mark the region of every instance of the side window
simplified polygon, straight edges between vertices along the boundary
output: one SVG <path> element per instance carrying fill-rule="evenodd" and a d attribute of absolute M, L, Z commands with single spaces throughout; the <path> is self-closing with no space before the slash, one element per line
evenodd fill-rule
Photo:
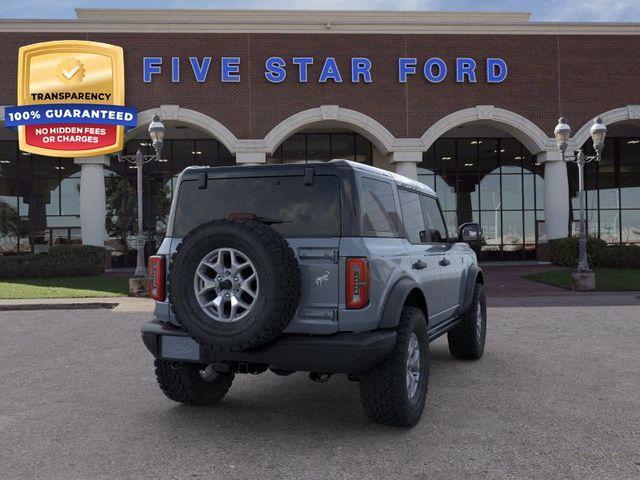
<path fill-rule="evenodd" d="M 416 193 L 400 189 L 398 190 L 401 205 L 402 217 L 408 240 L 412 243 L 425 243 L 427 238 L 426 232 L 425 223 L 420 200 L 420 196 Z"/>
<path fill-rule="evenodd" d="M 425 220 L 427 227 L 427 241 L 437 243 L 444 242 L 447 238 L 447 232 L 443 216 L 436 199 L 425 195 L 420 195 L 421 202 Z"/>
<path fill-rule="evenodd" d="M 364 177 L 362 180 L 364 207 L 364 226 L 366 235 L 385 237 L 394 237 L 402 235 L 401 225 L 395 204 L 393 188 L 390 183 L 369 178 Z"/>

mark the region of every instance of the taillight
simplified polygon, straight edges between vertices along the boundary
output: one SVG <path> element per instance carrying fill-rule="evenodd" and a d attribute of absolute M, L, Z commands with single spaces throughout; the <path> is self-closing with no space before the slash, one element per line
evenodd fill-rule
<path fill-rule="evenodd" d="M 365 307 L 369 302 L 370 289 L 369 272 L 369 266 L 367 258 L 348 258 L 346 261 L 346 307 L 350 309 L 357 309 Z"/>
<path fill-rule="evenodd" d="M 165 297 L 165 256 L 150 256 L 148 263 L 148 270 L 149 282 L 148 286 L 150 299 L 151 298 L 157 301 L 164 301 Z"/>

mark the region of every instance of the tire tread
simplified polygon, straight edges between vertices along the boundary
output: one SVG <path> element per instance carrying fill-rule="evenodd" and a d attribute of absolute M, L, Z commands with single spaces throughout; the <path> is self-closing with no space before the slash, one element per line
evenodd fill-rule
<path fill-rule="evenodd" d="M 406 354 L 414 320 L 424 322 L 426 337 L 426 323 L 424 312 L 416 307 L 403 307 L 398 328 L 397 344 L 390 356 L 366 374 L 360 385 L 361 402 L 365 415 L 376 422 L 382 424 L 396 426 L 413 426 L 419 421 L 424 404 L 424 399 L 420 400 L 421 405 L 416 412 L 407 408 L 406 387 Z M 428 379 L 428 360 L 425 374 Z M 425 344 L 428 350 L 428 339 Z M 426 386 L 424 394 L 426 396 Z"/>
<path fill-rule="evenodd" d="M 451 355 L 457 358 L 469 360 L 476 360 L 482 357 L 484 348 L 484 344 L 478 345 L 475 332 L 476 312 L 478 302 L 482 301 L 484 297 L 483 287 L 481 283 L 476 283 L 474 287 L 473 297 L 469 311 L 464 314 L 462 319 L 459 324 L 447 334 L 448 344 Z M 486 332 L 486 318 L 484 326 Z M 486 309 L 482 307 L 485 315 Z"/>
<path fill-rule="evenodd" d="M 197 366 L 193 364 L 155 359 L 155 372 L 158 384 L 163 393 L 170 399 L 176 402 L 191 405 L 198 405 L 202 406 L 215 404 L 224 397 L 230 388 L 234 379 L 234 373 L 221 373 L 217 379 L 212 382 L 205 382 L 197 377 Z"/>

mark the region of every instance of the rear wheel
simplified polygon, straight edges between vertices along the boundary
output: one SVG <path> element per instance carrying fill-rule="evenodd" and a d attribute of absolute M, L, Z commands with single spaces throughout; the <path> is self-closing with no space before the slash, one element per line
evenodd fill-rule
<path fill-rule="evenodd" d="M 177 402 L 192 405 L 214 405 L 223 398 L 229 390 L 234 379 L 234 373 L 219 373 L 212 370 L 211 366 L 182 362 L 177 362 L 155 359 L 155 371 L 158 383 L 164 394 L 170 399 Z"/>
<path fill-rule="evenodd" d="M 429 365 L 429 350 L 426 319 L 422 310 L 414 307 L 404 307 L 401 314 L 396 346 L 389 357 L 364 375 L 360 384 L 361 401 L 365 415 L 378 423 L 397 426 L 414 426 L 420 419 L 424 408 L 428 387 Z"/>
<path fill-rule="evenodd" d="M 472 303 L 470 309 L 463 317 L 460 323 L 448 333 L 448 341 L 450 353 L 455 357 L 462 359 L 476 360 L 481 358 L 484 350 L 486 335 L 486 299 L 482 284 L 476 283 L 474 289 Z"/>

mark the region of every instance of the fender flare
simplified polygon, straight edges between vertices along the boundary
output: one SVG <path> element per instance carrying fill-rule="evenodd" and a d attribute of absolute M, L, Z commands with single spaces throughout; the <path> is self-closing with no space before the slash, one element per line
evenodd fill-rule
<path fill-rule="evenodd" d="M 482 271 L 478 265 L 474 264 L 469 269 L 466 275 L 466 279 L 462 298 L 461 300 L 459 313 L 462 314 L 467 313 L 470 309 L 473 297 L 473 293 L 475 285 L 479 279 L 479 283 L 484 283 L 483 275 Z"/>
<path fill-rule="evenodd" d="M 413 280 L 407 277 L 403 277 L 393 286 L 387 297 L 378 326 L 378 328 L 393 328 L 397 326 L 399 321 L 401 311 L 410 292 L 415 289 L 420 289 L 419 285 Z"/>

